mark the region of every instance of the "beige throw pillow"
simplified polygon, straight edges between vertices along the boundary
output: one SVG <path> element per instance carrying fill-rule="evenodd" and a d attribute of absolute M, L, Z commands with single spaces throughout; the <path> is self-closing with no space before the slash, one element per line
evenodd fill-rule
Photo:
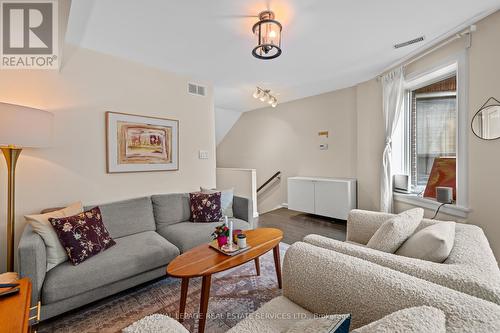
<path fill-rule="evenodd" d="M 66 252 L 62 246 L 56 233 L 48 218 L 63 218 L 79 214 L 83 212 L 83 207 L 81 202 L 76 202 L 65 208 L 44 214 L 30 215 L 26 215 L 25 218 L 36 233 L 40 235 L 44 242 L 46 247 L 47 271 L 68 260 L 68 257 Z"/>
<path fill-rule="evenodd" d="M 456 222 L 440 222 L 422 229 L 414 234 L 406 240 L 403 244 L 396 252 L 397 255 L 425 260 L 440 263 L 444 262 L 448 257 L 454 245 Z"/>
<path fill-rule="evenodd" d="M 384 222 L 367 243 L 367 247 L 382 251 L 384 252 L 393 253 L 411 236 L 420 223 L 423 218 L 424 212 L 423 208 L 414 208 L 401 213 Z"/>

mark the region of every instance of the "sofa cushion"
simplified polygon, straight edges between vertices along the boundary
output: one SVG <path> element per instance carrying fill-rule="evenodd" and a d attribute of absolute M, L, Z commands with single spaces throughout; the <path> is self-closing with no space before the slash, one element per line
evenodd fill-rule
<path fill-rule="evenodd" d="M 203 243 L 207 243 L 211 241 L 211 235 L 217 225 L 221 225 L 221 222 L 200 223 L 186 222 L 182 222 L 176 224 L 159 226 L 157 232 L 178 247 L 181 252 L 182 253 Z M 228 220 L 233 221 L 233 229 L 250 230 L 252 227 L 250 223 L 239 219 L 231 218 Z"/>
<path fill-rule="evenodd" d="M 47 273 L 42 290 L 42 304 L 48 304 L 80 294 L 91 290 L 166 265 L 179 254 L 179 250 L 172 244 L 154 231 L 149 231 L 115 239 L 116 245 L 76 266 L 68 262 L 58 265 Z"/>
<path fill-rule="evenodd" d="M 407 239 L 403 245 L 395 252 L 398 255 L 415 258 L 440 263 L 444 262 L 448 257 L 454 245 L 455 233 L 455 222 L 439 222 L 439 223 L 431 225 L 417 232 Z"/>
<path fill-rule="evenodd" d="M 367 247 L 381 251 L 390 253 L 394 253 L 414 232 L 421 222 L 423 218 L 424 210 L 421 208 L 414 208 L 401 213 L 391 218 L 382 224 L 378 230 L 374 234 L 367 243 Z"/>
<path fill-rule="evenodd" d="M 69 217 L 57 218 L 48 218 L 54 228 L 62 245 L 66 251 L 71 261 L 75 266 L 115 245 L 115 241 L 110 237 L 108 232 L 103 223 L 101 213 L 97 206 L 89 210 Z"/>
<path fill-rule="evenodd" d="M 152 205 L 150 197 L 141 197 L 117 202 L 99 205 L 102 215 L 104 223 L 112 238 L 117 238 L 147 231 L 153 231 L 156 229 Z"/>
<path fill-rule="evenodd" d="M 421 306 L 419 307 L 415 307 L 403 309 L 392 313 L 378 320 L 352 331 L 352 333 L 367 333 L 378 332 L 382 333 L 387 332 L 424 333 L 430 332 L 437 333 L 446 333 L 446 318 L 444 312 L 436 308 L 428 306 Z"/>
<path fill-rule="evenodd" d="M 189 194 L 174 193 L 170 194 L 154 195 L 151 197 L 155 220 L 158 227 L 177 223 L 190 220 L 190 213 Z"/>

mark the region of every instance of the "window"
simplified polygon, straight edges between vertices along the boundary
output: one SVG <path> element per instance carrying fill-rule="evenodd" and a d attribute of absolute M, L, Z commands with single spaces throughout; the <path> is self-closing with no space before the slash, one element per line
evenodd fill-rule
<path fill-rule="evenodd" d="M 445 213 L 461 217 L 466 217 L 468 212 L 467 173 L 467 141 L 468 129 L 467 102 L 467 52 L 461 52 L 429 70 L 421 72 L 407 73 L 405 85 L 406 93 L 405 104 L 392 140 L 392 173 L 409 175 L 413 194 L 395 194 L 395 199 L 407 203 L 431 209 L 435 209 L 439 203 L 419 196 L 425 189 L 435 157 L 456 157 L 456 175 L 457 201 L 453 207 L 447 206 L 442 209 Z"/>
<path fill-rule="evenodd" d="M 456 157 L 457 153 L 457 109 L 456 86 L 456 75 L 425 86 L 417 89 L 408 91 L 410 104 L 408 112 L 410 113 L 410 168 L 411 182 L 414 186 L 416 191 L 421 192 L 426 186 L 435 157 Z"/>

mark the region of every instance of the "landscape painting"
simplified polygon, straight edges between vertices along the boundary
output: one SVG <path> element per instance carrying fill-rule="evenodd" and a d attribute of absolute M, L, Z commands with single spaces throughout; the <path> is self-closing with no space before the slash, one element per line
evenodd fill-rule
<path fill-rule="evenodd" d="M 173 120 L 109 112 L 106 114 L 107 124 L 107 128 L 108 172 L 130 172 L 153 171 L 178 170 L 178 121 Z"/>

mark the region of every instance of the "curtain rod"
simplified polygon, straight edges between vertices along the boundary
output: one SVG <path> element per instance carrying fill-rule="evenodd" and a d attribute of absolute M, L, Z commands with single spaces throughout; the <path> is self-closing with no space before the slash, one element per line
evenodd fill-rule
<path fill-rule="evenodd" d="M 499 10 L 500 6 L 496 6 L 488 10 L 483 12 L 466 21 L 459 26 L 445 34 L 435 39 L 434 42 L 430 42 L 429 48 L 422 50 L 417 50 L 397 61 L 384 69 L 380 74 L 375 77 L 379 81 L 383 75 L 389 71 L 399 66 L 406 66 L 420 59 L 442 47 L 452 42 L 465 36 L 468 38 L 468 47 L 470 47 L 470 40 L 472 32 L 476 31 L 475 23 Z"/>

